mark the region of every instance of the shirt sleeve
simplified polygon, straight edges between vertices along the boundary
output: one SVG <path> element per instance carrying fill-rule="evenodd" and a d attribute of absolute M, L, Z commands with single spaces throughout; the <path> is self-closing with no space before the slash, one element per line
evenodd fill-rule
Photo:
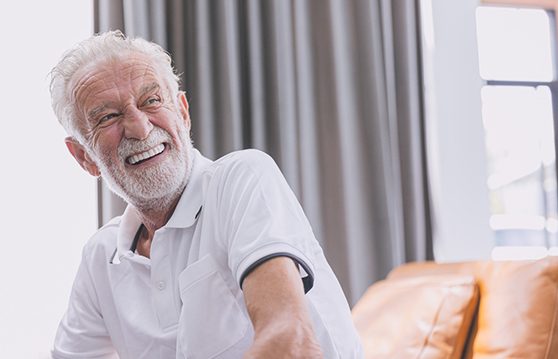
<path fill-rule="evenodd" d="M 306 293 L 312 288 L 314 277 L 314 253 L 319 248 L 309 223 L 298 201 L 272 158 L 261 151 L 247 150 L 239 153 L 237 158 L 231 160 L 224 170 L 220 179 L 220 196 L 218 210 L 223 222 L 221 235 L 227 247 L 229 266 L 241 287 L 244 279 L 256 266 L 274 257 L 283 256 L 292 258 L 298 265 Z"/>
<path fill-rule="evenodd" d="M 51 353 L 53 359 L 95 358 L 96 359 L 117 359 L 118 357 L 114 349 L 100 311 L 95 291 L 93 287 L 84 250 L 84 252 L 72 289 L 67 310 L 59 325 L 56 335 L 53 349 Z"/>

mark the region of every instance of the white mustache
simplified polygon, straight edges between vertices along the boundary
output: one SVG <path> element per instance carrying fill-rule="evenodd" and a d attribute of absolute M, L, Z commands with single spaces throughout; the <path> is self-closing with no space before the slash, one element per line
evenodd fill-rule
<path fill-rule="evenodd" d="M 120 143 L 118 147 L 118 155 L 123 161 L 130 156 L 139 153 L 146 151 L 162 143 L 170 143 L 172 139 L 170 135 L 164 130 L 158 127 L 154 127 L 145 140 L 141 140 L 124 138 Z"/>

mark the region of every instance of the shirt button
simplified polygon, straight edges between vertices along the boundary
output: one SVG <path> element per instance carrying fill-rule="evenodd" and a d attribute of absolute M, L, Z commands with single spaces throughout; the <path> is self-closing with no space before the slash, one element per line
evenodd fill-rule
<path fill-rule="evenodd" d="M 163 290 L 165 289 L 166 285 L 167 284 L 163 281 L 159 281 L 157 284 L 157 288 L 162 291 Z"/>

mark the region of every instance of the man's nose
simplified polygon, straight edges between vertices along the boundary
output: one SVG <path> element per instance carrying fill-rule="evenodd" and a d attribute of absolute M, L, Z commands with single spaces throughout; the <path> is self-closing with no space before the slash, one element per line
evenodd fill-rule
<path fill-rule="evenodd" d="M 148 115 L 136 108 L 128 108 L 125 115 L 124 124 L 124 134 L 126 138 L 131 138 L 135 139 L 142 140 L 146 139 L 153 128 L 153 125 L 150 121 Z"/>

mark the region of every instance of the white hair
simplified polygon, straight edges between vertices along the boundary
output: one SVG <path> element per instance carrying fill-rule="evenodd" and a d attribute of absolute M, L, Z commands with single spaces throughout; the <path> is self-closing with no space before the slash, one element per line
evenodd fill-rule
<path fill-rule="evenodd" d="M 85 140 L 76 123 L 75 100 L 72 93 L 73 89 L 69 88 L 72 78 L 79 69 L 87 65 L 101 62 L 111 59 L 120 59 L 132 52 L 147 55 L 163 76 L 173 99 L 177 97 L 179 86 L 179 78 L 172 66 L 172 60 L 170 56 L 161 46 L 143 39 L 126 37 L 121 31 L 110 31 L 101 34 L 97 34 L 81 42 L 64 54 L 62 58 L 50 73 L 51 80 L 50 87 L 52 106 L 59 121 L 69 135 L 74 137 L 83 144 Z"/>

